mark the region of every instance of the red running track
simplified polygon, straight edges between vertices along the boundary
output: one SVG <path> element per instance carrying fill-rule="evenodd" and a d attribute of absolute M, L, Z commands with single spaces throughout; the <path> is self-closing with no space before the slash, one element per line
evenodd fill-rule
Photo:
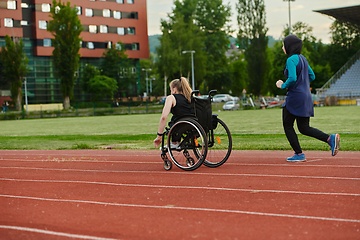
<path fill-rule="evenodd" d="M 288 163 L 284 160 L 292 153 L 288 151 L 233 151 L 229 161 L 219 168 L 209 168 L 202 166 L 193 172 L 186 172 L 174 166 L 171 171 L 164 171 L 159 151 L 90 150 L 28 151 L 6 151 L 0 151 L 0 239 L 92 239 L 96 240 L 105 239 L 360 239 L 360 152 L 341 152 L 335 157 L 331 157 L 329 152 L 306 152 L 308 161 L 303 163 Z"/>

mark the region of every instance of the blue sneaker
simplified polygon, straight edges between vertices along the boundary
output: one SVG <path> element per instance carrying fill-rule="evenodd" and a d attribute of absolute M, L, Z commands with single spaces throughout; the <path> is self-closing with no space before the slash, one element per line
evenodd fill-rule
<path fill-rule="evenodd" d="M 332 134 L 330 137 L 330 139 L 328 143 L 331 148 L 331 152 L 332 156 L 334 156 L 338 153 L 339 149 L 340 135 L 338 134 Z"/>
<path fill-rule="evenodd" d="M 287 161 L 290 162 L 299 162 L 306 161 L 305 154 L 303 153 L 299 155 L 295 153 L 294 156 L 290 157 L 287 158 Z"/>

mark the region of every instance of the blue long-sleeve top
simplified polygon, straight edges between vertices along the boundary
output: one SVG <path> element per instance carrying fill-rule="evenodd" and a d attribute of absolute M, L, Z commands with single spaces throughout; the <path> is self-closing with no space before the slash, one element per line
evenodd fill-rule
<path fill-rule="evenodd" d="M 300 54 L 295 54 L 287 59 L 286 66 L 284 73 L 287 80 L 281 85 L 281 89 L 287 89 L 287 95 L 283 107 L 287 108 L 291 114 L 301 117 L 314 117 L 313 104 L 310 88 L 310 82 L 315 79 L 315 75 L 304 56 Z"/>
<path fill-rule="evenodd" d="M 288 58 L 286 64 L 286 69 L 288 69 L 288 77 L 286 81 L 281 85 L 281 89 L 285 89 L 291 86 L 296 82 L 297 78 L 296 66 L 299 64 L 299 55 L 297 55 L 295 54 Z M 309 65 L 308 64 L 309 78 L 309 82 L 312 82 L 314 79 L 315 81 L 315 75 L 313 71 Z"/>

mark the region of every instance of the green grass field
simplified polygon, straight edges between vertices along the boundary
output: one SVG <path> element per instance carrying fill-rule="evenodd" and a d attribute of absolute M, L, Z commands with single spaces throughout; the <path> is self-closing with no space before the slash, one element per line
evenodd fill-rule
<path fill-rule="evenodd" d="M 0 144 L 0 149 L 96 149 L 106 146 L 114 146 L 119 149 L 154 149 L 152 141 L 156 136 L 160 114 L 144 114 L 140 115 L 127 115 L 87 117 L 57 118 L 22 120 L 1 121 Z M 261 110 L 243 110 L 228 112 L 215 112 L 228 126 L 233 136 L 233 149 L 252 150 L 292 150 L 283 132 L 281 117 L 282 113 L 280 108 Z M 341 133 L 341 151 L 360 151 L 360 106 L 338 106 L 336 107 L 321 107 L 315 108 L 315 117 L 311 119 L 311 126 L 319 129 L 329 134 Z M 305 150 L 330 150 L 326 143 L 299 134 L 300 145 Z"/>

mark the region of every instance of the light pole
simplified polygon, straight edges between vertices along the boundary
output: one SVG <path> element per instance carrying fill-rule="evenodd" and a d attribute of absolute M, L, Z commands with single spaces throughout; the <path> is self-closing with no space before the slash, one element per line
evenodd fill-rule
<path fill-rule="evenodd" d="M 26 82 L 27 78 L 25 76 L 24 78 L 24 84 L 25 98 L 26 112 L 27 114 L 28 112 L 28 103 L 27 88 L 27 83 Z"/>
<path fill-rule="evenodd" d="M 193 57 L 193 53 L 195 53 L 195 51 L 193 50 L 189 51 L 182 51 L 183 54 L 187 53 L 191 53 L 192 70 L 192 90 L 195 90 L 194 73 L 194 68 Z"/>
<path fill-rule="evenodd" d="M 288 2 L 289 10 L 289 35 L 291 35 L 291 12 L 290 3 L 291 1 L 294 2 L 295 0 L 284 0 L 282 1 Z"/>
<path fill-rule="evenodd" d="M 151 78 L 149 79 L 150 81 L 150 93 L 152 93 L 152 81 L 157 80 L 155 78 Z"/>
<path fill-rule="evenodd" d="M 143 67 L 142 71 L 146 71 L 146 90 L 147 96 L 146 96 L 147 98 L 149 93 L 148 92 L 148 71 L 149 71 L 153 70 L 151 68 L 147 69 L 144 69 Z"/>

